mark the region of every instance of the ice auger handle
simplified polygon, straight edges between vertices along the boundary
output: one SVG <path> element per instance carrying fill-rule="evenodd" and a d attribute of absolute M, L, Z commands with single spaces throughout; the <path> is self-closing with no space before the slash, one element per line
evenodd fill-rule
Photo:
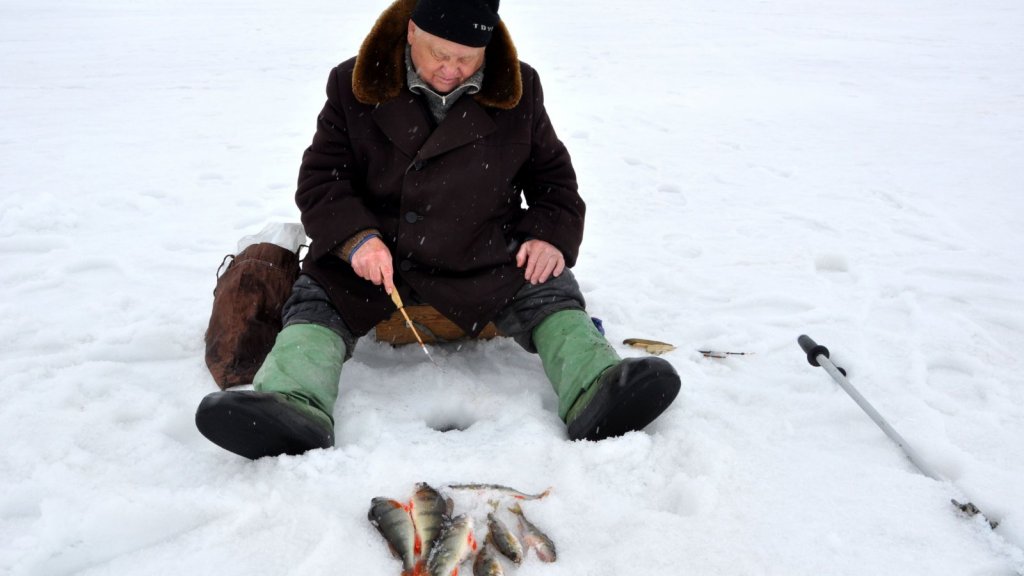
<path fill-rule="evenodd" d="M 813 339 L 806 335 L 802 335 L 798 337 L 798 342 L 801 347 L 807 354 L 807 360 L 811 365 L 816 367 L 820 366 L 817 360 L 818 355 L 823 355 L 828 359 L 830 356 L 829 350 L 824 346 L 817 344 Z"/>

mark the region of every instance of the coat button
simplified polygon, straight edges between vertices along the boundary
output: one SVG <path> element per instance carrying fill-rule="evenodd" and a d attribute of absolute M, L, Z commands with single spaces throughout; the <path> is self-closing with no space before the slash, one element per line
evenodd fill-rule
<path fill-rule="evenodd" d="M 412 269 L 413 265 L 411 261 L 407 260 L 402 260 L 399 266 L 402 271 L 406 271 L 406 272 Z"/>
<path fill-rule="evenodd" d="M 415 223 L 423 218 L 420 215 L 413 211 L 409 211 L 404 215 L 405 221 L 411 224 Z"/>

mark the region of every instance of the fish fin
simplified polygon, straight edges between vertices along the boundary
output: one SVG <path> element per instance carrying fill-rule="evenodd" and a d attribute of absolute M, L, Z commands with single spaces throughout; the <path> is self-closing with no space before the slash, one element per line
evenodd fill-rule
<path fill-rule="evenodd" d="M 413 525 L 414 543 L 413 551 L 414 556 L 418 556 L 422 553 L 423 547 L 423 543 L 418 529 L 416 525 L 415 510 L 415 499 L 410 499 L 407 504 L 402 507 L 407 511 L 407 512 Z"/>
<path fill-rule="evenodd" d="M 425 560 L 420 560 L 415 564 L 413 568 L 406 570 L 402 572 L 401 576 L 426 576 L 427 573 L 425 564 Z"/>

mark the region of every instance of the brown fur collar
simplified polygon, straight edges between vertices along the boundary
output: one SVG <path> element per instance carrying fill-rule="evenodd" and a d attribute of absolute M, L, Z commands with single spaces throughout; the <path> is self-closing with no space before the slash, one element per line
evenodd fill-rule
<path fill-rule="evenodd" d="M 396 0 L 381 15 L 364 41 L 357 56 L 353 76 L 353 92 L 358 100 L 366 104 L 378 104 L 399 96 L 406 83 L 405 51 L 408 22 L 417 0 Z M 483 87 L 473 96 L 481 105 L 503 109 L 515 108 L 522 95 L 522 81 L 517 52 L 504 23 L 499 21 L 486 50 Z"/>

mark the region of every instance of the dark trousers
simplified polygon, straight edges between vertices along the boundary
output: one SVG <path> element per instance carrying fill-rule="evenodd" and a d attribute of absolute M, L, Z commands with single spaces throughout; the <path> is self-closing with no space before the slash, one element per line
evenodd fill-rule
<path fill-rule="evenodd" d="M 502 334 L 513 338 L 518 344 L 531 353 L 537 352 L 532 339 L 532 330 L 551 314 L 563 310 L 585 310 L 585 301 L 574 275 L 566 268 L 560 276 L 551 278 L 546 282 L 536 285 L 526 284 L 493 321 Z M 346 360 L 350 358 L 360 335 L 354 335 L 344 322 L 323 288 L 308 275 L 301 275 L 294 284 L 291 295 L 284 305 L 282 316 L 284 325 L 310 323 L 324 326 L 335 332 L 343 339 L 346 349 Z"/>

